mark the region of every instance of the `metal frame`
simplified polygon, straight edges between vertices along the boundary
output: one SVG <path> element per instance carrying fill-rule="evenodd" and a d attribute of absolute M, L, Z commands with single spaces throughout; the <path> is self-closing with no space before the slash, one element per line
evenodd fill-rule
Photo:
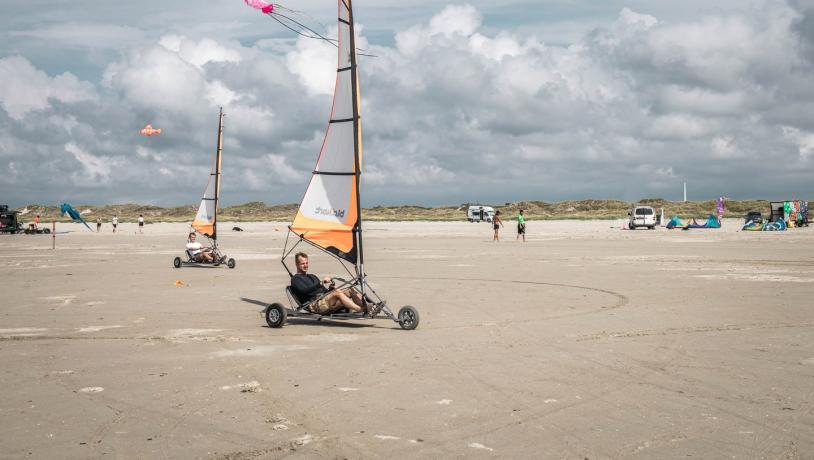
<path fill-rule="evenodd" d="M 226 262 L 217 264 L 213 263 L 200 262 L 193 259 L 187 250 L 185 250 L 184 253 L 186 257 L 186 260 L 182 259 L 181 262 L 182 266 L 199 266 L 206 267 L 210 266 L 214 267 L 222 265 L 226 266 L 228 265 Z M 209 235 L 201 234 L 208 239 L 208 248 L 212 250 L 212 251 L 218 259 L 227 258 L 228 261 L 228 258 L 226 255 L 221 253 L 219 248 L 217 244 L 217 240 L 210 238 Z"/>
<path fill-rule="evenodd" d="M 291 278 L 294 275 L 285 261 L 303 241 L 318 250 L 336 259 L 352 279 L 334 278 L 343 281 L 333 289 L 359 289 L 365 303 L 380 304 L 384 301 L 367 281 L 367 277 L 362 273 L 358 266 L 354 266 L 356 274 L 348 268 L 348 263 L 343 259 L 308 240 L 304 236 L 291 231 L 290 226 L 284 245 L 281 262 Z M 290 307 L 287 312 L 290 317 L 330 318 L 339 319 L 390 319 L 399 322 L 397 317 L 386 304 L 373 316 L 355 313 L 335 313 L 324 315 L 312 312 L 306 308 L 329 293 L 321 295 L 304 304 L 300 304 L 290 291 L 287 285 L 286 292 Z M 288 249 L 288 243 L 291 233 L 296 234 L 299 240 Z M 379 318 L 379 314 L 384 315 Z"/>

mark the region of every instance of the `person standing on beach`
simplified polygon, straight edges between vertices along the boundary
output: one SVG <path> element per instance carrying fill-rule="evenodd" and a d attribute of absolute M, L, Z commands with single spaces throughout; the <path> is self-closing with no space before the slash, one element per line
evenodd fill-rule
<path fill-rule="evenodd" d="M 492 222 L 494 231 L 493 241 L 498 241 L 499 243 L 499 230 L 501 226 L 503 226 L 502 220 L 501 220 L 500 216 L 500 212 L 499 210 L 495 212 Z"/>
<path fill-rule="evenodd" d="M 143 215 L 140 214 L 138 219 L 139 233 L 144 233 L 142 232 L 144 225 L 144 220 Z"/>
<path fill-rule="evenodd" d="M 113 233 L 116 233 L 116 231 L 118 223 L 118 219 L 117 215 L 114 214 L 114 215 L 112 219 Z"/>
<path fill-rule="evenodd" d="M 101 217 L 97 217 L 96 225 L 97 227 L 97 233 L 99 233 L 101 229 L 102 224 L 102 220 Z"/>
<path fill-rule="evenodd" d="M 526 242 L 525 235 L 526 231 L 526 227 L 524 215 L 524 210 L 520 209 L 517 219 L 518 223 L 517 228 L 517 240 L 522 236 L 523 242 Z"/>

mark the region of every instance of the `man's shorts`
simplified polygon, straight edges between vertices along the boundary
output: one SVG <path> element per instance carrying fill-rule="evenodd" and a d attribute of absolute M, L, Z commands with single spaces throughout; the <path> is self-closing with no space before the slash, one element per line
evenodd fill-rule
<path fill-rule="evenodd" d="M 330 312 L 331 308 L 328 303 L 327 297 L 322 297 L 317 301 L 311 304 L 310 308 L 314 313 L 323 314 Z"/>
<path fill-rule="evenodd" d="M 526 233 L 526 229 L 524 224 L 518 224 L 517 229 L 518 234 L 524 234 Z"/>

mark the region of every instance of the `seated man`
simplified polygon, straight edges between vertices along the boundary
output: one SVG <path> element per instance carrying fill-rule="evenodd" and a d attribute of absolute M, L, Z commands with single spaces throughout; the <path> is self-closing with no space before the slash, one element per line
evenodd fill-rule
<path fill-rule="evenodd" d="M 311 306 L 311 310 L 315 313 L 324 314 L 329 314 L 344 308 L 357 313 L 365 312 L 364 308 L 358 305 L 362 302 L 361 295 L 355 290 L 350 288 L 344 289 L 333 289 L 333 285 L 329 278 L 324 278 L 321 282 L 317 276 L 307 273 L 308 267 L 308 256 L 302 252 L 295 254 L 295 263 L 298 271 L 291 279 L 291 291 L 298 301 L 303 304 L 321 296 L 320 300 Z"/>
<path fill-rule="evenodd" d="M 211 248 L 204 248 L 202 244 L 196 241 L 196 236 L 195 232 L 190 232 L 186 246 L 186 247 L 195 262 L 210 263 L 214 262 L 214 257 L 211 252 Z"/>

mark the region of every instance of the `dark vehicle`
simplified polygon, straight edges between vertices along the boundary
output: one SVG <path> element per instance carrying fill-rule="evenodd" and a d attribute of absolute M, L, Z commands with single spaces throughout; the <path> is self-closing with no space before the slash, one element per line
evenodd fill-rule
<path fill-rule="evenodd" d="M 0 233 L 9 233 L 14 234 L 18 232 L 22 231 L 18 222 L 17 215 L 18 213 L 15 211 L 9 211 L 7 205 L 0 205 Z"/>
<path fill-rule="evenodd" d="M 763 219 L 762 214 L 760 211 L 749 211 L 744 217 L 745 221 L 744 223 L 754 222 L 757 223 L 763 223 Z"/>

